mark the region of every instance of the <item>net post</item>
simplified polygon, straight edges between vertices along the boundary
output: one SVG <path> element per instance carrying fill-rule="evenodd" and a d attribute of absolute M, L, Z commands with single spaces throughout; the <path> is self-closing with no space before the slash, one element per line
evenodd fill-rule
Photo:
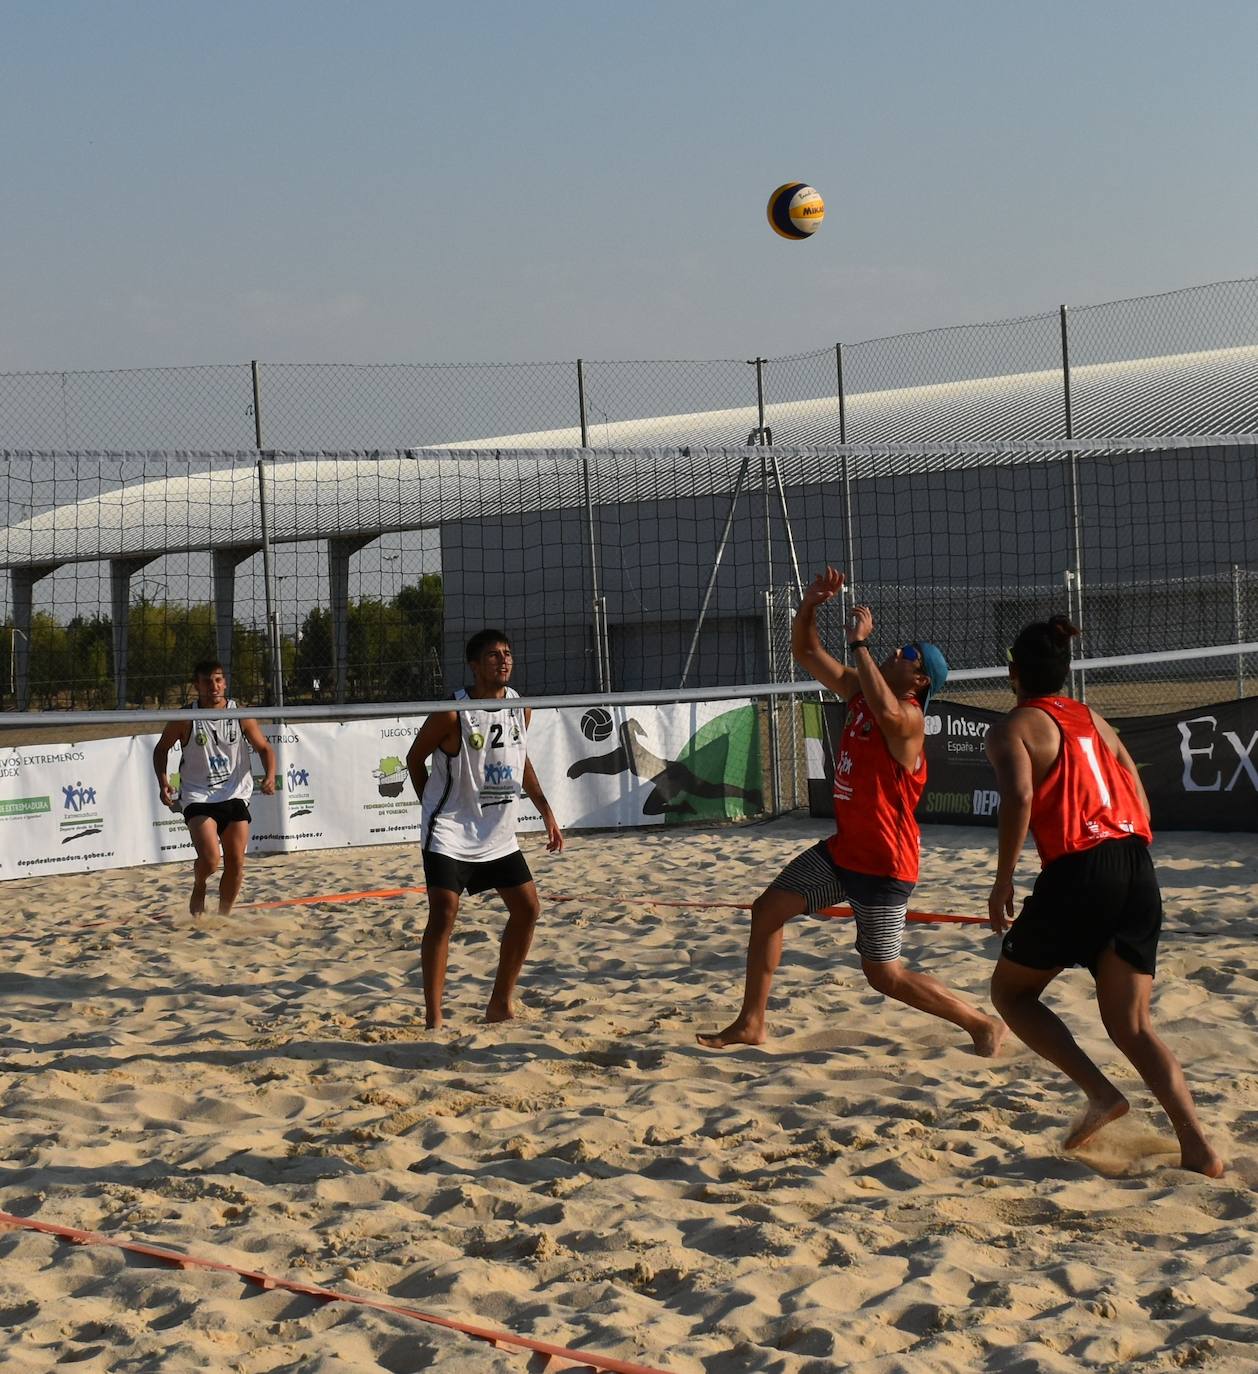
<path fill-rule="evenodd" d="M 1232 568 L 1233 611 L 1235 640 L 1238 646 L 1244 642 L 1244 622 L 1242 592 L 1242 571 L 1239 564 L 1234 564 Z M 1236 694 L 1238 699 L 1243 698 L 1245 685 L 1244 658 L 1243 652 L 1238 648 L 1236 659 Z"/>
<path fill-rule="evenodd" d="M 738 501 L 745 483 L 751 458 L 749 452 L 742 459 L 720 540 L 714 556 L 713 564 L 700 608 L 696 625 L 685 661 L 678 688 L 684 688 L 697 648 L 721 562 L 728 543 Z"/>
<path fill-rule="evenodd" d="M 280 645 L 276 605 L 269 510 L 266 488 L 266 470 L 268 458 L 261 454 L 257 461 L 260 529 L 263 559 L 265 599 L 272 699 L 272 705 L 284 706 Z"/>

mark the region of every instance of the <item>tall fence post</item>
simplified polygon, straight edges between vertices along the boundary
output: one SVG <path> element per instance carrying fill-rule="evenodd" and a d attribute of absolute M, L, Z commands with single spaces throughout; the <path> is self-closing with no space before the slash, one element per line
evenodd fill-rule
<path fill-rule="evenodd" d="M 1068 324 L 1068 307 L 1062 303 L 1059 308 L 1065 418 L 1066 438 L 1073 439 L 1073 418 L 1071 388 L 1071 373 L 1069 353 Z"/>
<path fill-rule="evenodd" d="M 282 642 L 275 591 L 268 504 L 266 493 L 264 459 L 260 456 L 257 466 L 260 520 L 264 573 L 268 654 L 273 705 L 282 706 L 284 702 L 283 683 Z M 261 455 L 263 447 L 263 430 L 261 417 L 259 364 L 256 359 L 251 361 L 251 369 L 255 446 Z"/>
<path fill-rule="evenodd" d="M 846 428 L 843 344 L 840 342 L 835 345 L 836 360 L 837 390 L 839 413 L 839 444 L 846 444 Z"/>
<path fill-rule="evenodd" d="M 606 610 L 600 587 L 597 538 L 593 503 L 589 453 L 587 409 L 583 360 L 578 358 L 576 362 L 577 372 L 579 417 L 582 454 L 582 471 L 591 594 L 591 622 L 596 689 L 600 692 L 610 690 L 610 652 L 607 640 Z"/>
<path fill-rule="evenodd" d="M 1068 603 L 1068 613 L 1082 631 L 1086 632 L 1084 621 L 1083 594 L 1082 522 L 1079 486 L 1078 455 L 1072 451 L 1068 456 L 1068 467 L 1071 493 L 1072 527 L 1072 569 L 1067 572 L 1067 591 L 1073 590 L 1073 606 Z M 1081 668 L 1071 673 L 1072 694 L 1085 703 L 1087 690 L 1086 671 Z M 1071 658 L 1079 658 L 1081 651 L 1080 640 L 1071 638 Z"/>
<path fill-rule="evenodd" d="M 844 452 L 841 459 L 843 510 L 843 524 L 845 539 L 845 582 L 840 594 L 840 606 L 844 625 L 847 619 L 847 607 L 849 596 L 854 602 L 856 577 L 850 470 L 851 463 L 850 456 Z M 845 664 L 849 661 L 850 653 L 844 636 L 843 660 Z"/>
<path fill-rule="evenodd" d="M 1245 620 L 1242 592 L 1242 570 L 1239 564 L 1234 564 L 1232 570 L 1234 626 L 1235 642 L 1239 645 L 1244 642 Z M 1244 655 L 1238 648 L 1236 663 L 1236 693 L 1238 699 L 1243 698 L 1245 686 Z"/>

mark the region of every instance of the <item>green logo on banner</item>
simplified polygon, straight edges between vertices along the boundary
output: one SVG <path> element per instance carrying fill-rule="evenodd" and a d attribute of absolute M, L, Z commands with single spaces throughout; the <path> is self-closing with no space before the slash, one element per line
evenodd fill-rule
<path fill-rule="evenodd" d="M 0 800 L 0 819 L 26 816 L 40 814 L 46 814 L 51 811 L 50 798 L 46 796 Z"/>

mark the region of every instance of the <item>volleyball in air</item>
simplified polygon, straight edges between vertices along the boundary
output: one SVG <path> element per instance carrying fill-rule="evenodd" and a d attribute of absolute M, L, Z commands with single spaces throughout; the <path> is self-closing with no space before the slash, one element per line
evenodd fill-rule
<path fill-rule="evenodd" d="M 801 182 L 789 182 L 777 188 L 769 199 L 767 210 L 769 223 L 777 234 L 791 240 L 806 240 L 821 227 L 825 212 L 824 200 L 816 188 Z"/>

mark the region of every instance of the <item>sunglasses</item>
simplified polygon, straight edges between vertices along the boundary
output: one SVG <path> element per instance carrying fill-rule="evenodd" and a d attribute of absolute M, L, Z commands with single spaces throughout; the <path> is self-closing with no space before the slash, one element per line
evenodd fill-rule
<path fill-rule="evenodd" d="M 910 643 L 903 646 L 900 650 L 900 657 L 906 661 L 921 663 L 923 659 L 923 654 L 920 646 L 914 643 Z"/>

